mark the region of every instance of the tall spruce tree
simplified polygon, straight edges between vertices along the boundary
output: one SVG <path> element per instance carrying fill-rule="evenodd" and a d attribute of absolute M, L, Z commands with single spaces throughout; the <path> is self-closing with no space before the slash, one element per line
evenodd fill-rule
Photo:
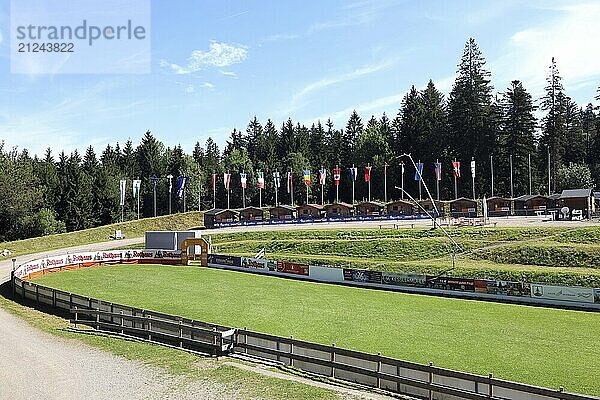
<path fill-rule="evenodd" d="M 467 41 L 458 67 L 457 76 L 449 96 L 448 107 L 448 134 L 451 156 L 456 157 L 467 168 L 473 156 L 477 165 L 475 189 L 477 197 L 490 192 L 490 176 L 489 172 L 490 156 L 497 151 L 499 123 L 499 113 L 493 101 L 492 94 L 493 87 L 490 82 L 490 72 L 485 69 L 485 60 L 475 40 L 471 38 Z M 472 189 L 469 181 L 470 174 L 463 174 L 462 185 L 459 195 L 472 197 Z"/>

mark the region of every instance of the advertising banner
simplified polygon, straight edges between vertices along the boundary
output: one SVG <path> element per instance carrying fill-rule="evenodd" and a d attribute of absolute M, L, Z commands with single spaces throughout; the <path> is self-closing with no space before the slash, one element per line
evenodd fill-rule
<path fill-rule="evenodd" d="M 382 283 L 384 284 L 402 286 L 415 286 L 422 287 L 426 286 L 426 276 L 422 274 L 406 273 L 386 272 L 382 272 Z"/>
<path fill-rule="evenodd" d="M 594 303 L 594 288 L 578 287 L 574 287 L 556 286 L 536 284 L 531 284 L 531 298 L 537 298 L 555 300 L 577 302 Z"/>
<path fill-rule="evenodd" d="M 274 261 L 263 259 L 252 258 L 246 257 L 241 257 L 241 267 L 245 268 L 252 269 L 267 271 L 275 271 L 277 267 L 277 263 Z"/>
<path fill-rule="evenodd" d="M 339 268 L 331 267 L 310 265 L 309 272 L 309 276 L 314 279 L 329 282 L 340 282 L 344 281 L 343 269 Z"/>
<path fill-rule="evenodd" d="M 441 277 L 427 276 L 427 287 L 437 289 L 457 291 L 475 292 L 475 288 L 474 279 L 459 278 L 447 277 Z"/>
<path fill-rule="evenodd" d="M 594 295 L 595 299 L 595 303 L 600 303 L 600 288 L 596 288 L 595 290 L 594 288 L 595 297 Z"/>
<path fill-rule="evenodd" d="M 309 265 L 297 263 L 288 262 L 284 261 L 277 261 L 277 272 L 295 274 L 309 276 Z"/>
<path fill-rule="evenodd" d="M 241 257 L 213 254 L 208 254 L 208 264 L 212 264 L 226 266 L 230 266 L 241 267 Z"/>
<path fill-rule="evenodd" d="M 489 294 L 511 296 L 519 296 L 530 297 L 530 284 L 521 282 L 499 281 L 487 280 L 487 293 Z M 477 285 L 477 279 L 476 281 L 476 287 Z"/>
<path fill-rule="evenodd" d="M 373 283 L 377 283 L 382 284 L 382 272 L 378 271 L 348 269 L 344 269 L 344 281 L 364 282 Z"/>

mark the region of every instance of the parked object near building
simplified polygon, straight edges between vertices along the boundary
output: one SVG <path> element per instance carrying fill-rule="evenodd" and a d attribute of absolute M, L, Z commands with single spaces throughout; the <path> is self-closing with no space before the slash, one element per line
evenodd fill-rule
<path fill-rule="evenodd" d="M 360 203 L 356 207 L 356 214 L 363 216 L 378 216 L 383 214 L 384 204 L 379 202 L 373 201 L 369 201 Z"/>
<path fill-rule="evenodd" d="M 344 217 L 352 215 L 354 211 L 354 206 L 350 204 L 343 202 L 335 202 L 337 203 L 329 204 L 325 205 L 324 208 L 326 217 L 331 218 L 340 217 Z"/>
<path fill-rule="evenodd" d="M 204 212 L 204 224 L 206 228 L 215 228 L 216 224 L 230 222 L 235 222 L 238 218 L 239 213 L 237 211 L 229 209 L 212 209 Z"/>

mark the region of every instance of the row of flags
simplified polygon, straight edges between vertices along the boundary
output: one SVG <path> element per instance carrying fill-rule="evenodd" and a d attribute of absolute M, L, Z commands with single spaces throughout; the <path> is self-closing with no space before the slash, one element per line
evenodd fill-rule
<path fill-rule="evenodd" d="M 460 161 L 452 161 L 452 168 L 453 177 L 457 179 L 461 177 L 461 165 Z M 418 162 L 416 166 L 414 178 L 415 181 L 420 181 L 423 173 L 424 163 Z M 306 187 L 310 187 L 312 182 L 311 177 L 311 170 L 307 169 L 303 171 L 303 181 Z M 327 170 L 321 167 L 318 171 L 319 185 L 325 185 L 327 176 Z M 442 180 L 442 164 L 438 162 L 433 163 L 437 182 Z M 335 186 L 339 186 L 341 178 L 341 169 L 336 167 L 333 171 L 333 178 Z M 257 181 L 259 189 L 264 189 L 265 183 L 264 172 L 257 172 Z M 371 179 L 372 166 L 367 165 L 364 170 L 364 182 L 369 183 Z M 231 177 L 231 173 L 228 172 L 223 174 L 223 181 L 225 189 L 230 189 Z M 289 193 L 293 184 L 294 171 L 289 171 L 287 174 L 287 187 Z M 240 173 L 241 188 L 247 188 L 248 180 L 248 174 L 244 172 Z M 358 175 L 358 167 L 350 167 L 349 172 L 351 180 L 356 182 Z M 278 189 L 281 184 L 281 179 L 279 171 L 273 173 L 274 184 Z M 471 176 L 475 177 L 476 168 L 475 161 L 471 160 Z M 213 172 L 212 179 L 213 190 L 216 188 L 217 180 L 217 174 Z M 405 174 L 405 163 L 400 163 L 402 174 Z M 384 163 L 384 175 L 387 175 L 387 168 L 390 164 Z"/>
<path fill-rule="evenodd" d="M 176 196 L 179 198 L 183 198 L 188 179 L 188 177 L 183 175 L 178 177 L 177 181 Z M 127 184 L 127 179 L 121 179 L 119 183 L 120 193 L 120 204 L 122 207 L 125 203 L 125 195 Z M 132 182 L 132 193 L 134 198 L 139 198 L 140 194 L 141 184 L 141 180 L 135 178 Z M 155 175 L 151 178 L 153 181 L 153 187 L 156 191 L 156 184 L 158 179 Z M 172 192 L 172 182 L 169 178 L 169 191 Z"/>

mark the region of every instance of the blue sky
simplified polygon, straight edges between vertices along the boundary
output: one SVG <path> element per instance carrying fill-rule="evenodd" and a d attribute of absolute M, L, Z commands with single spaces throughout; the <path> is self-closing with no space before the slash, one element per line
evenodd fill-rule
<path fill-rule="evenodd" d="M 382 0 L 309 2 L 305 1 L 153 1 L 151 31 L 152 73 L 139 75 L 16 75 L 10 74 L 10 19 L 10 0 L 0 0 L 0 138 L 8 147 L 17 146 L 39 154 L 49 145 L 54 151 L 82 149 L 91 144 L 99 151 L 109 143 L 124 142 L 130 137 L 136 144 L 148 128 L 168 146 L 180 144 L 189 152 L 196 141 L 204 142 L 210 135 L 222 146 L 233 128 L 243 129 L 255 114 L 263 124 L 269 117 L 279 126 L 288 117 L 307 124 L 331 117 L 337 126 L 343 126 L 352 110 L 356 108 L 366 121 L 371 115 L 396 115 L 402 97 L 412 84 L 422 88 L 431 78 L 444 93 L 449 93 L 465 42 L 471 36 L 476 39 L 486 59 L 496 91 L 503 91 L 513 79 L 520 79 L 536 98 L 541 96 L 551 56 L 556 57 L 567 93 L 582 106 L 592 101 L 600 81 L 600 1 L 416 1 Z"/>

